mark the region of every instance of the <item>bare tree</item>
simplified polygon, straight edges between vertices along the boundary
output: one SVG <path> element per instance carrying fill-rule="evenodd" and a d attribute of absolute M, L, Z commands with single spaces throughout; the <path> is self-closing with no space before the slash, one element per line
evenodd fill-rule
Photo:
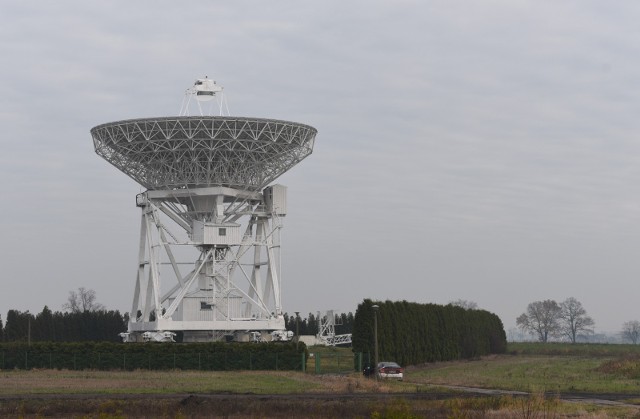
<path fill-rule="evenodd" d="M 623 324 L 623 328 L 621 334 L 624 339 L 630 341 L 634 344 L 637 344 L 640 339 L 640 321 L 634 321 L 628 321 Z"/>
<path fill-rule="evenodd" d="M 72 291 L 69 292 L 67 303 L 63 304 L 63 309 L 76 313 L 78 312 L 97 311 L 105 310 L 105 307 L 101 304 L 96 302 L 96 295 L 95 291 L 91 289 L 87 289 L 83 287 L 79 287 L 78 292 Z"/>
<path fill-rule="evenodd" d="M 475 310 L 479 308 L 476 302 L 468 300 L 458 299 L 459 300 L 452 301 L 448 304 L 455 306 L 457 306 L 466 309 L 471 309 Z"/>
<path fill-rule="evenodd" d="M 593 333 L 592 327 L 595 323 L 591 317 L 587 315 L 586 311 L 578 300 L 573 297 L 570 297 L 561 303 L 560 308 L 559 321 L 560 319 L 560 332 L 569 338 L 572 343 L 575 343 L 577 335 L 581 332 L 586 333 Z"/>
<path fill-rule="evenodd" d="M 561 309 L 557 302 L 553 300 L 547 300 L 543 301 L 538 301 L 530 303 L 527 307 L 527 312 L 522 314 L 515 320 L 518 327 L 532 335 L 537 335 L 539 341 L 543 342 L 547 342 L 550 337 L 557 336 L 560 329 L 559 318 Z"/>

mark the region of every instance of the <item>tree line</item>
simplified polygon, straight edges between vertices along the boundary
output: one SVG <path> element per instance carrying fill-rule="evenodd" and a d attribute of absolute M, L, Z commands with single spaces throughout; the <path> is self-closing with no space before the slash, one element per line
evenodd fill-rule
<path fill-rule="evenodd" d="M 634 320 L 624 322 L 622 327 L 621 334 L 622 339 L 630 342 L 636 345 L 640 340 L 640 321 Z"/>
<path fill-rule="evenodd" d="M 40 313 L 34 315 L 28 311 L 21 311 L 13 309 L 8 311 L 4 327 L 0 317 L 0 341 L 7 342 L 68 342 L 99 341 L 116 342 L 120 341 L 119 334 L 126 331 L 129 318 L 127 312 L 123 315 L 117 310 L 108 310 L 101 304 L 97 302 L 95 291 L 81 287 L 76 291 L 70 291 L 67 301 L 62 306 L 65 311 L 52 312 L 46 305 Z"/>
<path fill-rule="evenodd" d="M 588 315 L 586 310 L 577 299 L 571 297 L 558 304 L 555 300 L 534 301 L 527 306 L 526 312 L 522 314 L 516 319 L 516 323 L 519 328 L 535 337 L 541 342 L 547 342 L 552 339 L 564 339 L 573 343 L 594 333 L 594 320 Z M 623 323 L 620 333 L 621 340 L 636 344 L 640 342 L 640 320 L 631 320 Z"/>
<path fill-rule="evenodd" d="M 127 330 L 128 317 L 121 315 L 119 311 L 108 310 L 68 312 L 52 312 L 46 305 L 41 312 L 35 315 L 27 311 L 9 310 L 7 316 L 5 324 L 1 332 L 3 342 L 68 342 L 91 341 L 107 341 L 116 342 L 120 341 L 118 334 Z"/>
<path fill-rule="evenodd" d="M 120 341 L 119 334 L 126 331 L 129 318 L 128 313 L 121 314 L 119 311 L 107 310 L 104 305 L 97 302 L 95 291 L 81 287 L 76 291 L 70 291 L 67 302 L 62 305 L 63 311 L 52 312 L 46 305 L 40 313 L 34 315 L 28 311 L 9 310 L 5 323 L 0 315 L 0 342 L 68 342 L 99 341 L 116 342 Z M 320 319 L 311 313 L 305 318 L 299 317 L 296 324 L 296 315 L 291 316 L 285 312 L 284 316 L 286 329 L 295 332 L 297 327 L 301 335 L 317 335 L 320 325 Z M 353 329 L 354 317 L 353 312 L 335 314 L 335 334 L 350 334 Z"/>
<path fill-rule="evenodd" d="M 122 314 L 118 311 L 108 310 L 99 305 L 100 309 L 78 309 L 74 311 L 60 311 L 52 312 L 46 305 L 41 312 L 35 315 L 27 311 L 9 310 L 5 327 L 0 315 L 0 341 L 11 342 L 47 342 L 109 341 L 114 342 L 120 341 L 119 333 L 126 332 L 129 318 L 128 313 Z M 319 330 L 319 319 L 310 312 L 307 318 L 298 318 L 298 326 L 300 335 L 316 335 Z M 350 313 L 335 314 L 335 333 L 339 335 L 353 332 L 354 315 Z M 290 316 L 285 312 L 285 328 L 296 333 L 296 315 Z"/>
<path fill-rule="evenodd" d="M 428 362 L 471 358 L 492 353 L 504 353 L 506 349 L 506 336 L 502 322 L 498 316 L 485 310 L 469 309 L 453 304 L 444 305 L 411 303 L 406 301 L 396 302 L 388 301 L 375 303 L 367 298 L 358 307 L 355 314 L 352 340 L 354 352 L 374 353 L 374 331 L 377 318 L 378 351 L 380 361 L 395 361 L 403 365 L 413 365 Z"/>
<path fill-rule="evenodd" d="M 593 333 L 594 320 L 587 313 L 587 312 L 579 301 L 573 297 L 571 297 L 558 304 L 555 300 L 536 301 L 529 304 L 525 313 L 521 314 L 516 320 L 517 326 L 534 336 L 541 342 L 547 342 L 552 338 L 567 339 L 574 344 L 580 336 Z"/>
<path fill-rule="evenodd" d="M 300 335 L 317 335 L 320 328 L 320 319 L 311 313 L 309 313 L 307 318 L 298 317 L 297 322 L 296 321 L 296 315 L 291 315 L 284 313 L 285 329 L 296 333 L 296 328 L 298 328 Z M 335 329 L 335 334 L 337 335 L 353 333 L 354 316 L 352 312 L 347 313 L 334 313 Z"/>

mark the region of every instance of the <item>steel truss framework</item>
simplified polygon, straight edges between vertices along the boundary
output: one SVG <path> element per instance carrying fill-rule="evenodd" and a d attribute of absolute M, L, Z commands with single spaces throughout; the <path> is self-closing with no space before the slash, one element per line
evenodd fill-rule
<path fill-rule="evenodd" d="M 192 190 L 187 193 L 181 190 L 149 191 L 138 196 L 137 201 L 142 210 L 138 271 L 131 313 L 129 332 L 164 331 L 209 332 L 198 340 L 215 339 L 225 334 L 232 334 L 237 331 L 269 331 L 285 329 L 282 313 L 280 278 L 280 239 L 281 219 L 277 214 L 266 212 L 262 194 L 239 191 L 228 188 L 213 187 Z M 240 246 L 207 245 L 190 241 L 181 241 L 163 220 L 167 217 L 193 237 L 188 222 L 190 210 L 186 200 L 204 197 L 217 199 L 223 202 L 223 212 L 212 215 L 218 225 L 226 225 L 243 217 L 248 218 Z M 184 319 L 184 315 L 176 316 L 177 311 L 188 295 L 197 295 L 197 302 L 205 307 L 209 316 L 205 319 Z M 172 249 L 183 245 L 196 246 L 200 255 L 185 275 Z M 173 283 L 170 288 L 163 287 L 160 271 L 167 264 L 172 272 Z M 235 309 L 238 299 L 242 300 L 241 312 Z"/>
<path fill-rule="evenodd" d="M 317 312 L 317 318 L 319 321 L 319 330 L 316 336 L 317 340 L 326 346 L 333 346 L 352 343 L 352 334 L 335 335 L 335 329 L 336 321 L 333 310 L 330 310 L 326 312 L 325 316 L 321 316 L 321 312 Z"/>
<path fill-rule="evenodd" d="M 96 153 L 148 189 L 172 189 L 190 187 L 225 186 L 243 190 L 258 191 L 311 154 L 317 130 L 307 125 L 285 121 L 257 118 L 228 117 L 224 116 L 191 117 L 187 116 L 119 121 L 96 126 L 91 131 Z"/>
<path fill-rule="evenodd" d="M 127 120 L 100 125 L 91 130 L 96 153 L 146 188 L 146 192 L 137 196 L 137 205 L 142 210 L 138 269 L 128 332 L 138 336 L 148 332 L 181 331 L 194 334 L 194 340 L 212 340 L 237 331 L 268 331 L 285 329 L 282 313 L 280 266 L 280 240 L 281 218 L 286 212 L 274 210 L 263 191 L 266 186 L 312 152 L 316 131 L 313 127 L 291 122 L 266 119 L 209 116 Z M 197 237 L 196 225 L 235 226 L 243 231 L 237 243 L 209 242 Z M 186 270 L 174 251 L 182 245 L 196 250 L 197 258 L 188 262 Z M 185 301 L 198 301 L 202 312 L 188 314 Z"/>

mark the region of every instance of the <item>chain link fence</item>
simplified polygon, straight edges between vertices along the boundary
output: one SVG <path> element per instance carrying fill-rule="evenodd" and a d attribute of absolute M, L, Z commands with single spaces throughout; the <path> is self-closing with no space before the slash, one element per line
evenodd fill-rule
<path fill-rule="evenodd" d="M 308 372 L 313 372 L 317 374 L 337 374 L 344 375 L 356 372 L 362 372 L 369 354 L 357 353 L 316 353 L 312 352 L 307 360 L 307 364 L 306 368 Z"/>

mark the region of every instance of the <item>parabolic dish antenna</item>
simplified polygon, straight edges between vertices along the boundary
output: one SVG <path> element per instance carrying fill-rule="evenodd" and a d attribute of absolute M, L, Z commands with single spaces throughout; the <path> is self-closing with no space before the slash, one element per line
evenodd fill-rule
<path fill-rule="evenodd" d="M 134 119 L 103 124 L 90 129 L 96 153 L 144 187 L 146 191 L 136 196 L 136 205 L 141 208 L 141 227 L 138 265 L 128 331 L 123 337 L 128 341 L 171 340 L 177 332 L 186 341 L 206 341 L 226 339 L 245 340 L 265 332 L 280 336 L 285 328 L 282 310 L 280 262 L 280 232 L 286 211 L 286 186 L 269 184 L 312 153 L 317 130 L 310 126 L 290 121 L 222 115 L 182 116 Z M 223 89 L 210 79 L 199 79 L 186 93 L 198 103 L 221 99 Z M 180 259 L 188 250 L 192 251 L 186 262 Z M 189 107 L 190 99 L 183 102 L 183 111 Z"/>

